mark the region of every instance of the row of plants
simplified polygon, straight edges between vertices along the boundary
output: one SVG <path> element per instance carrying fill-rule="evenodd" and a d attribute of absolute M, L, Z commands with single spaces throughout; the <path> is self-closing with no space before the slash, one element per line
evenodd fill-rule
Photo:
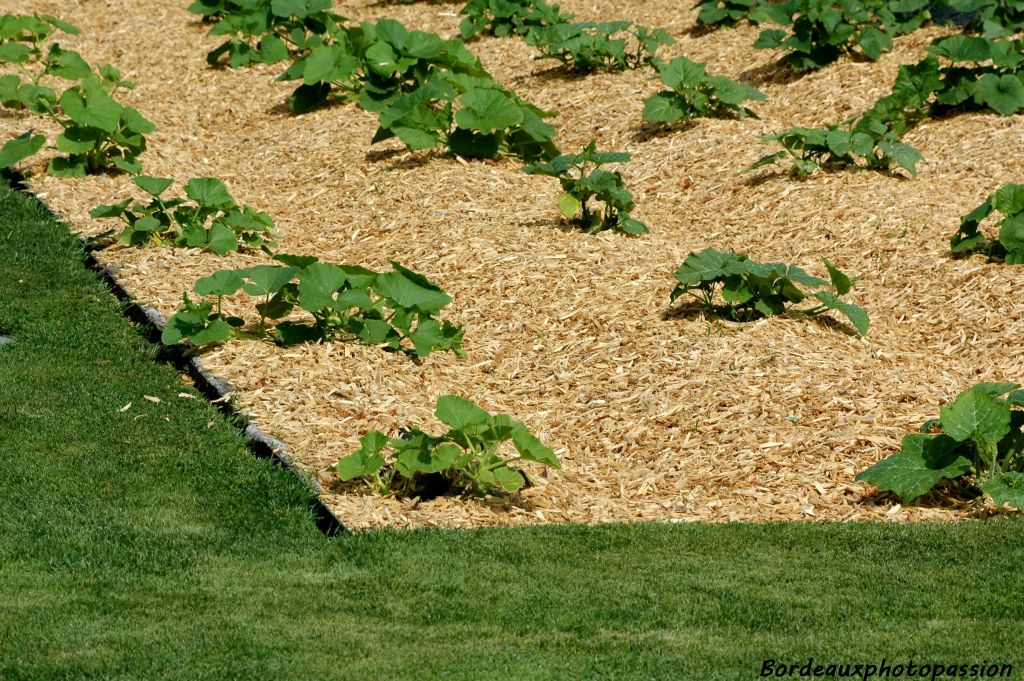
<path fill-rule="evenodd" d="M 379 273 L 360 266 L 322 263 L 316 257 L 278 254 L 273 257 L 279 264 L 220 270 L 196 281 L 192 290 L 202 298 L 195 302 L 185 293 L 183 304 L 167 323 L 162 335 L 162 342 L 170 346 L 187 340 L 197 350 L 235 338 L 270 338 L 284 345 L 330 340 L 355 341 L 404 354 L 418 360 L 436 350 L 448 350 L 464 358 L 461 346 L 465 329 L 446 321 L 441 324 L 436 317 L 452 298 L 427 278 L 393 261 L 391 272 Z M 248 326 L 243 318 L 225 314 L 222 306 L 224 298 L 241 292 L 256 299 L 254 307 L 259 316 L 258 324 Z M 296 310 L 308 313 L 305 319 L 293 318 Z"/>
<path fill-rule="evenodd" d="M 51 15 L 42 14 L 29 16 L 5 14 L 0 17 L 0 64 L 17 72 L 0 76 L 0 108 L 33 114 L 55 123 L 62 130 L 50 144 L 61 154 L 49 162 L 47 172 L 57 176 L 79 176 L 113 170 L 136 173 L 142 169 L 138 157 L 146 148 L 146 136 L 156 127 L 135 109 L 121 104 L 116 100 L 117 92 L 135 87 L 111 64 L 94 69 L 78 52 L 64 49 L 52 39 L 55 34 L 79 35 L 77 28 Z M 4 144 L 0 151 L 0 169 L 7 168 L 35 154 L 47 144 L 46 136 L 30 130 Z"/>
<path fill-rule="evenodd" d="M 778 63 L 798 73 L 819 69 L 850 53 L 873 61 L 892 48 L 892 39 L 927 25 L 959 25 L 965 33 L 981 34 L 990 39 L 1009 36 L 1024 28 L 1024 0 L 840 0 L 703 0 L 695 6 L 700 9 L 697 20 L 698 27 L 708 28 L 733 25 L 742 20 L 755 24 L 767 23 L 786 27 L 763 29 L 753 46 L 760 49 L 781 49 L 784 53 Z"/>
<path fill-rule="evenodd" d="M 916 164 L 922 157 L 916 149 L 900 141 L 904 134 L 927 117 L 947 116 L 959 111 L 988 110 L 1006 116 L 1024 110 L 1024 39 L 995 39 L 979 36 L 956 35 L 934 40 L 928 48 L 929 55 L 915 64 L 901 66 L 890 94 L 882 98 L 860 116 L 823 128 L 795 127 L 760 139 L 779 143 L 784 149 L 760 158 L 750 169 L 788 159 L 790 175 L 803 177 L 824 166 L 839 168 L 862 165 L 874 169 L 888 169 L 896 165 L 915 176 Z"/>

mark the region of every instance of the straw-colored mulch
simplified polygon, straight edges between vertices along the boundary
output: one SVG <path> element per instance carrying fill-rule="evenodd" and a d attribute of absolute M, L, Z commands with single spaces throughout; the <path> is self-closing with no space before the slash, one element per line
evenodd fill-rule
<path fill-rule="evenodd" d="M 126 99 L 158 125 L 143 160 L 148 174 L 178 177 L 219 176 L 237 197 L 277 217 L 283 251 L 382 268 L 392 258 L 426 274 L 454 296 L 445 318 L 466 325 L 467 361 L 435 353 L 420 365 L 373 348 L 341 343 L 284 348 L 253 341 L 235 341 L 205 356 L 207 366 L 237 387 L 237 398 L 263 429 L 289 443 L 292 455 L 323 482 L 326 502 L 349 526 L 457 526 L 577 521 L 783 519 L 950 519 L 976 515 L 980 509 L 931 497 L 908 509 L 852 480 L 857 472 L 896 450 L 901 439 L 960 391 L 981 380 L 1015 380 L 1024 375 L 1021 269 L 947 257 L 947 241 L 962 215 L 1002 183 L 1023 180 L 1024 117 L 971 114 L 923 124 L 907 137 L 928 159 L 915 181 L 865 171 L 820 174 L 800 183 L 771 172 L 740 173 L 770 148 L 756 137 L 795 124 L 816 125 L 854 115 L 888 91 L 899 64 L 917 61 L 936 30 L 907 36 L 877 64 L 847 60 L 788 84 L 771 74 L 772 53 L 750 48 L 758 30 L 749 27 L 692 37 L 695 13 L 679 2 L 563 2 L 563 8 L 587 19 L 625 18 L 668 28 L 681 42 L 665 51 L 708 62 L 713 73 L 745 78 L 767 93 L 758 120 L 702 120 L 671 134 L 649 137 L 641 132 L 642 99 L 659 89 L 647 71 L 566 79 L 517 39 L 485 39 L 471 45 L 495 76 L 541 107 L 558 110 L 559 144 L 569 151 L 596 137 L 600 147 L 630 151 L 635 158 L 621 169 L 651 236 L 585 235 L 558 224 L 556 181 L 522 174 L 515 160 L 467 163 L 430 153 L 409 154 L 394 143 L 369 149 L 376 119 L 352 106 L 336 106 L 294 118 L 283 107 L 290 85 L 274 82 L 279 67 L 209 70 L 202 57 L 217 41 L 184 10 L 189 2 L 11 0 L 10 11 L 51 11 L 83 28 L 83 36 L 65 41 L 95 63 L 114 62 L 139 85 Z M 341 486 L 325 468 L 354 448 L 362 432 L 414 424 L 437 430 L 431 407 L 445 393 L 459 394 L 525 421 L 564 461 L 561 471 L 530 470 L 536 485 L 512 499 L 395 501 Z M 709 246 L 746 252 L 756 259 L 794 262 L 822 275 L 821 256 L 862 277 L 850 297 L 872 315 L 871 334 L 862 340 L 829 323 L 787 316 L 741 325 L 675 312 L 668 299 L 675 269 L 688 252 Z M 100 254 L 138 298 L 169 315 L 190 283 L 226 263 L 214 256 L 182 250 L 113 248 Z M 93 234 L 110 226 L 87 218 L 89 209 L 132 192 L 127 177 L 58 180 L 38 174 L 31 186 L 80 231 Z M 394 15 L 410 26 L 454 35 L 459 4 L 372 5 L 348 2 L 338 10 L 355 20 Z M 30 124 L 7 115 L 0 120 L 4 137 Z M 227 263 L 258 262 L 257 256 L 236 256 Z"/>

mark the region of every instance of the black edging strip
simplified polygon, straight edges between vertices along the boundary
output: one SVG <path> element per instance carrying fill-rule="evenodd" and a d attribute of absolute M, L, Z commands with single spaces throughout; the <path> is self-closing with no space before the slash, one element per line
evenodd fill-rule
<path fill-rule="evenodd" d="M 144 330 L 148 340 L 161 347 L 157 359 L 172 363 L 177 369 L 191 377 L 197 390 L 237 427 L 251 453 L 261 459 L 269 459 L 289 472 L 304 486 L 310 489 L 315 495 L 311 503 L 317 529 L 329 538 L 349 531 L 320 498 L 321 488 L 315 480 L 305 474 L 285 452 L 287 444 L 264 433 L 232 404 L 229 398 L 232 391 L 231 386 L 205 369 L 197 356 L 188 356 L 177 346 L 170 347 L 160 344 L 160 336 L 167 322 L 156 309 L 139 304 L 117 279 L 113 268 L 102 266 L 88 247 L 86 237 L 79 237 L 85 266 L 97 274 L 123 306 L 123 314 Z M 58 224 L 67 223 L 23 183 L 20 178 L 8 178 L 12 188 L 31 196 Z"/>

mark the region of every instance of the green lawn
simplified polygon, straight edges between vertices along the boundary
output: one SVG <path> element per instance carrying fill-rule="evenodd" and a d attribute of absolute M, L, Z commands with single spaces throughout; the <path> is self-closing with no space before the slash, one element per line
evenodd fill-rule
<path fill-rule="evenodd" d="M 576 526 L 468 531 L 375 532 L 327 540 L 313 528 L 308 493 L 286 472 L 252 456 L 226 421 L 204 401 L 177 397 L 185 388 L 173 368 L 153 362 L 154 350 L 119 313 L 117 303 L 82 263 L 74 239 L 28 197 L 0 187 L 0 329 L 17 340 L 0 348 L 0 679 L 757 679 L 764 658 L 877 664 L 881 661 L 1024 663 L 1024 526 L 1011 520 L 941 526 L 786 524 Z"/>

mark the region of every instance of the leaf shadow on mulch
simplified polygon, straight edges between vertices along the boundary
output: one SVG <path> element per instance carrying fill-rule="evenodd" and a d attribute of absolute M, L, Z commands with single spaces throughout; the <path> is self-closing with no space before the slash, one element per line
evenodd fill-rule
<path fill-rule="evenodd" d="M 786 85 L 800 80 L 811 72 L 797 73 L 788 67 L 777 62 L 769 62 L 769 63 L 747 69 L 740 73 L 738 80 L 749 83 L 755 86 L 773 84 Z"/>
<path fill-rule="evenodd" d="M 487 507 L 496 512 L 506 512 L 514 508 L 530 512 L 538 508 L 535 503 L 522 497 L 519 493 L 508 493 L 499 491 L 484 497 L 474 497 L 462 494 L 454 493 L 443 483 L 438 483 L 427 488 L 421 495 L 404 498 L 392 497 L 408 510 L 415 510 L 420 504 L 439 499 L 464 499 Z M 380 497 L 378 493 L 359 480 L 342 481 L 335 477 L 331 480 L 324 480 L 324 476 L 320 476 L 320 483 L 323 489 L 332 493 L 365 497 Z M 525 490 L 533 486 L 528 476 Z"/>
<path fill-rule="evenodd" d="M 685 121 L 679 121 L 672 124 L 644 122 L 636 129 L 631 137 L 632 141 L 637 142 L 647 142 L 653 139 L 665 137 L 680 133 L 686 132 L 693 129 L 699 125 L 699 121 L 693 120 L 687 120 Z"/>
<path fill-rule="evenodd" d="M 753 310 L 734 310 L 726 306 L 715 306 L 710 309 L 696 301 L 685 301 L 661 311 L 661 320 L 668 321 L 677 319 L 692 320 L 702 319 L 709 323 L 726 324 L 731 328 L 737 330 L 748 324 L 768 318 Z M 856 329 L 850 324 L 838 320 L 825 313 L 808 316 L 797 310 L 791 310 L 773 317 L 784 319 L 793 319 L 806 323 L 814 323 L 827 329 L 839 332 L 849 336 L 858 336 Z"/>
<path fill-rule="evenodd" d="M 946 509 L 964 512 L 969 519 L 986 519 L 996 517 L 1020 517 L 1021 511 L 1008 507 L 997 507 L 980 495 L 972 497 L 966 494 L 950 481 L 942 481 L 929 492 L 907 504 L 902 503 L 901 499 L 893 493 L 875 489 L 863 495 L 857 502 L 862 505 L 892 508 L 898 505 L 908 508 Z"/>

